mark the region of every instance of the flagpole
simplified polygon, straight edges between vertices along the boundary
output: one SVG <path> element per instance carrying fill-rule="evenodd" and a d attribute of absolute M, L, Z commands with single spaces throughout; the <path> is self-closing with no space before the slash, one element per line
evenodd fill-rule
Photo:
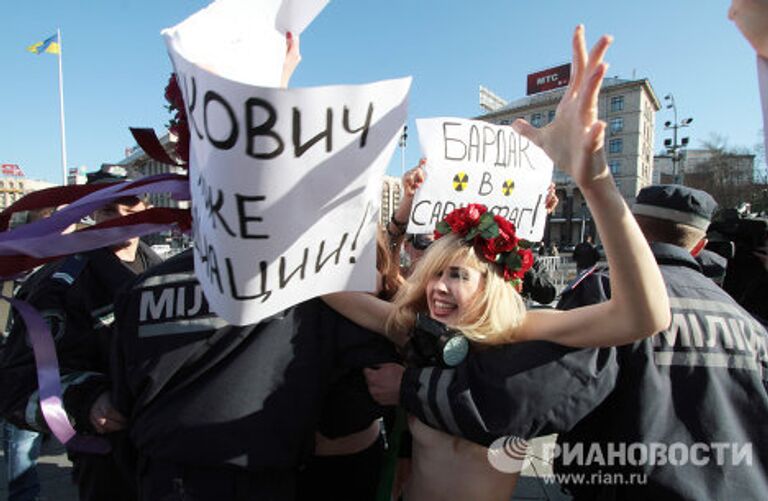
<path fill-rule="evenodd" d="M 62 59 L 63 47 L 61 35 L 61 30 L 57 27 L 57 38 L 59 46 L 58 55 L 59 85 L 60 115 L 61 143 L 62 180 L 62 185 L 67 185 L 67 157 L 66 144 L 65 121 L 63 89 L 63 78 Z"/>

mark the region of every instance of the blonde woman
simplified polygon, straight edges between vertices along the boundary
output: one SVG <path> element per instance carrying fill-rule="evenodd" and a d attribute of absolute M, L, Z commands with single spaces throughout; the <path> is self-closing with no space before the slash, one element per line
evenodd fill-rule
<path fill-rule="evenodd" d="M 409 340 L 419 314 L 463 332 L 463 336 L 449 339 L 442 353 L 437 353 L 438 363 L 453 365 L 487 346 L 521 341 L 540 340 L 580 347 L 624 344 L 651 335 L 668 326 L 669 308 L 664 283 L 649 247 L 617 189 L 606 164 L 603 148 L 605 123 L 597 120 L 597 97 L 607 66 L 602 59 L 612 39 L 603 35 L 587 55 L 582 25 L 573 32 L 573 78 L 557 110 L 555 121 L 539 130 L 520 120 L 513 127 L 547 152 L 554 164 L 570 175 L 585 196 L 602 238 L 612 273 L 612 296 L 609 302 L 568 311 L 536 310 L 527 312 L 515 286 L 531 263 L 531 252 L 518 242 L 511 224 L 484 211 L 481 206 L 472 206 L 453 212 L 437 228 L 441 236 L 429 249 L 392 304 L 363 293 L 342 293 L 326 296 L 326 302 L 356 323 L 385 335 L 403 345 Z M 508 500 L 517 477 L 497 470 L 488 463 L 486 447 L 439 431 L 412 417 L 410 426 L 414 437 L 413 472 L 406 499 Z M 374 397 L 381 402 L 398 401 L 398 391 L 388 395 L 372 384 L 368 383 Z M 403 373 L 403 368 L 390 363 L 378 371 Z"/>

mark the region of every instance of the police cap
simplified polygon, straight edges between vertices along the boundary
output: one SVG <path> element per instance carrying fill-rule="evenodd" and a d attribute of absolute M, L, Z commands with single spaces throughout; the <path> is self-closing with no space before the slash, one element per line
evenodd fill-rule
<path fill-rule="evenodd" d="M 657 218 L 684 224 L 706 231 L 710 223 L 712 214 L 717 206 L 716 202 L 707 192 L 680 185 L 653 185 L 642 189 L 638 194 L 632 210 L 634 214 Z"/>
<path fill-rule="evenodd" d="M 123 166 L 104 164 L 98 171 L 92 172 L 86 174 L 87 180 L 86 184 L 96 184 L 115 183 L 128 180 L 127 170 Z"/>
<path fill-rule="evenodd" d="M 86 174 L 87 178 L 86 184 L 105 184 L 118 183 L 130 180 L 126 167 L 118 165 L 103 164 L 100 170 Z M 134 206 L 140 202 L 149 203 L 149 196 L 145 194 L 140 196 L 129 196 L 118 199 L 114 202 L 123 205 Z"/>

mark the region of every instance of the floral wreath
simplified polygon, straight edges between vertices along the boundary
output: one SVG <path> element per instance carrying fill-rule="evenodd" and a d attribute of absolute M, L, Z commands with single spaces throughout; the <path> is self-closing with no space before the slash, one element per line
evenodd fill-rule
<path fill-rule="evenodd" d="M 179 159 L 186 165 L 189 159 L 190 133 L 182 93 L 177 80 L 176 73 L 172 73 L 165 89 L 165 98 L 168 102 L 167 108 L 173 115 L 168 124 L 168 130 L 178 138 L 175 147 L 175 152 Z"/>
<path fill-rule="evenodd" d="M 456 234 L 466 243 L 475 247 L 476 250 L 486 261 L 500 265 L 504 279 L 512 284 L 519 292 L 522 288 L 522 280 L 526 272 L 533 266 L 534 258 L 531 249 L 531 242 L 517 238 L 514 224 L 501 216 L 489 213 L 483 204 L 470 204 L 466 207 L 455 209 L 436 225 L 434 234 L 436 239 L 452 232 Z"/>

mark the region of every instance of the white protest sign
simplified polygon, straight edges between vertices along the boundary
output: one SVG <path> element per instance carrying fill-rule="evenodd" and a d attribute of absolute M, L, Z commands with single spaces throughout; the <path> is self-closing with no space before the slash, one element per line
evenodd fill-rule
<path fill-rule="evenodd" d="M 284 34 L 288 32 L 295 34 L 301 34 L 312 21 L 324 8 L 328 4 L 328 0 L 284 0 L 277 15 L 275 26 L 277 30 Z"/>
<path fill-rule="evenodd" d="M 276 16 L 284 0 L 216 0 L 207 7 L 197 12 L 179 24 L 162 32 L 169 47 L 173 46 L 175 52 L 209 71 L 236 81 L 256 85 L 278 87 L 281 82 L 282 69 L 286 48 L 285 38 L 275 27 Z"/>
<path fill-rule="evenodd" d="M 169 46 L 185 101 L 191 134 L 190 165 L 196 272 L 212 309 L 228 322 L 237 325 L 251 324 L 295 304 L 321 294 L 342 290 L 375 290 L 375 231 L 383 176 L 405 120 L 410 78 L 353 86 L 336 86 L 287 90 L 246 85 L 212 74 L 184 59 Z"/>
<path fill-rule="evenodd" d="M 542 150 L 508 126 L 499 126 L 486 122 L 457 118 L 441 117 L 415 120 L 423 155 L 427 158 L 426 180 L 415 196 L 408 227 L 410 233 L 427 233 L 433 231 L 436 224 L 454 209 L 472 203 L 485 204 L 490 211 L 514 222 L 519 237 L 535 242 L 542 238 L 546 219 L 545 198 L 552 177 L 553 163 Z"/>

